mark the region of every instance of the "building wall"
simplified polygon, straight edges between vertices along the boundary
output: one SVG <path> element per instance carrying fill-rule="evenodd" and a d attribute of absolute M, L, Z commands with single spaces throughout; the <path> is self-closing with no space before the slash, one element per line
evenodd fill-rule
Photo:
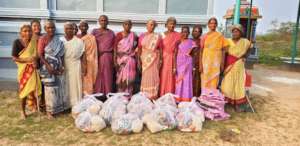
<path fill-rule="evenodd" d="M 205 28 L 207 21 L 213 14 L 213 6 L 214 0 L 0 0 L 0 57 L 10 57 L 11 45 L 14 39 L 18 37 L 19 26 L 24 23 L 29 23 L 31 19 L 36 18 L 41 19 L 42 26 L 47 19 L 55 20 L 57 25 L 57 34 L 63 34 L 63 23 L 67 21 L 73 21 L 77 23 L 83 19 L 89 21 L 90 25 L 90 30 L 97 27 L 97 20 L 100 14 L 108 15 L 110 22 L 108 27 L 117 32 L 122 30 L 121 24 L 123 20 L 130 19 L 133 21 L 133 26 L 132 30 L 138 33 L 146 31 L 145 26 L 146 21 L 150 19 L 155 19 L 158 23 L 158 27 L 155 31 L 160 32 L 164 31 L 164 24 L 166 19 L 171 16 L 177 17 L 178 25 L 177 31 L 181 25 L 188 25 L 201 24 Z"/>

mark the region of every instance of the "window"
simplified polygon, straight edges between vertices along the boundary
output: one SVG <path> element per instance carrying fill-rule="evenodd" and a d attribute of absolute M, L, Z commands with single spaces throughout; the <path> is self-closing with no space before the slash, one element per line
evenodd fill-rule
<path fill-rule="evenodd" d="M 14 40 L 18 38 L 18 33 L 14 32 L 0 32 L 0 57 L 7 57 L 11 56 L 11 47 Z"/>
<path fill-rule="evenodd" d="M 78 11 L 96 11 L 97 9 L 97 4 L 96 0 L 66 0 L 68 1 L 64 0 L 57 0 L 57 10 L 61 10 Z"/>
<path fill-rule="evenodd" d="M 206 15 L 207 13 L 208 4 L 208 0 L 167 0 L 167 14 L 175 14 L 192 15 Z"/>
<path fill-rule="evenodd" d="M 40 8 L 40 0 L 1 0 L 0 5 L 0 7 L 11 8 L 33 8 L 35 9 Z"/>
<path fill-rule="evenodd" d="M 104 0 L 104 11 L 107 12 L 120 12 L 129 13 L 133 13 L 154 14 L 158 13 L 159 1 L 160 0 Z"/>

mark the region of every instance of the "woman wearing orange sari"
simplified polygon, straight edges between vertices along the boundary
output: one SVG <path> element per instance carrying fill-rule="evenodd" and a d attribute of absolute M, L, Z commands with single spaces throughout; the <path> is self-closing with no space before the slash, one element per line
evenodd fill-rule
<path fill-rule="evenodd" d="M 147 32 L 140 35 L 138 43 L 138 54 L 139 58 L 138 62 L 138 66 L 142 71 L 142 77 L 140 91 L 142 92 L 146 92 L 149 96 L 151 99 L 155 99 L 158 97 L 159 83 L 160 80 L 159 75 L 160 64 L 161 48 L 161 36 L 153 31 L 157 25 L 155 20 L 149 20 L 147 23 Z"/>
<path fill-rule="evenodd" d="M 21 116 L 25 119 L 27 115 L 26 114 L 25 110 L 26 102 L 27 97 L 33 97 L 33 99 L 37 99 L 38 96 L 41 95 L 41 84 L 40 80 L 39 75 L 36 68 L 37 66 L 37 56 L 38 58 L 37 49 L 37 40 L 33 37 L 32 36 L 32 30 L 30 25 L 23 25 L 20 30 L 20 39 L 16 39 L 13 44 L 12 53 L 12 59 L 16 62 L 18 69 L 19 94 L 19 98 L 20 97 L 22 101 L 21 103 L 22 111 Z M 36 109 L 36 104 L 33 105 L 35 105 L 34 109 Z"/>
<path fill-rule="evenodd" d="M 163 41 L 162 56 L 162 65 L 160 73 L 160 96 L 162 96 L 166 94 L 167 93 L 174 93 L 175 91 L 175 68 L 174 63 L 176 43 L 177 42 L 179 41 L 181 36 L 180 33 L 179 33 L 174 30 L 176 25 L 176 19 L 173 17 L 169 17 L 171 18 L 168 18 L 166 23 L 167 31 L 162 34 Z"/>
<path fill-rule="evenodd" d="M 219 83 L 219 77 L 221 72 L 223 72 L 224 66 L 225 53 L 225 49 L 229 46 L 227 41 L 222 34 L 216 31 L 217 25 L 217 19 L 215 18 L 210 18 L 208 22 L 209 32 L 202 37 L 201 40 L 201 45 L 202 49 L 200 50 L 202 55 L 200 58 L 199 63 L 199 69 L 201 73 L 201 88 L 216 89 Z"/>
<path fill-rule="evenodd" d="M 95 93 L 94 92 L 94 86 L 95 84 L 98 71 L 98 59 L 97 61 L 98 56 L 97 49 L 97 45 L 95 37 L 92 35 L 87 33 L 89 26 L 87 21 L 81 21 L 79 25 L 79 28 L 81 32 L 77 37 L 82 39 L 84 43 L 85 47 L 84 53 L 82 57 L 82 61 L 81 63 L 83 75 L 83 80 L 82 85 L 83 91 L 83 95 L 87 95 Z"/>
<path fill-rule="evenodd" d="M 243 30 L 241 25 L 234 25 L 232 29 L 232 37 L 229 41 L 230 46 L 227 52 L 225 69 L 224 73 L 224 77 L 222 81 L 221 88 L 222 91 L 225 96 L 228 103 L 234 105 L 237 112 L 246 111 L 247 109 L 247 100 L 245 96 L 246 71 L 244 66 L 245 60 L 249 50 L 250 46 L 250 42 L 246 39 L 241 38 Z"/>

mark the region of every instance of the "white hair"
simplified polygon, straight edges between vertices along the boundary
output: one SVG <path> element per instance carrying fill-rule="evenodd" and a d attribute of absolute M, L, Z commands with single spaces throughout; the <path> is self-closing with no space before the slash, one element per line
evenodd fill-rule
<path fill-rule="evenodd" d="M 69 21 L 68 21 L 64 23 L 64 28 L 68 26 L 72 26 L 73 28 L 73 23 L 72 23 Z"/>

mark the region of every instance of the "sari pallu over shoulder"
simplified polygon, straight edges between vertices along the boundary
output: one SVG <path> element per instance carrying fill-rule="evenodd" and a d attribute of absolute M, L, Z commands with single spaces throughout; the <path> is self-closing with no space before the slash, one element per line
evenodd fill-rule
<path fill-rule="evenodd" d="M 244 65 L 243 57 L 247 51 L 250 45 L 249 41 L 245 39 L 241 39 L 240 41 L 235 44 L 232 40 L 229 40 L 230 44 L 230 46 L 227 53 L 226 59 L 226 63 L 225 67 L 224 76 L 221 86 L 221 90 L 225 96 L 227 101 L 231 104 L 238 105 L 242 104 L 247 103 L 247 99 L 245 97 L 245 85 L 247 80 L 246 71 Z"/>
<path fill-rule="evenodd" d="M 34 94 L 41 95 L 41 85 L 39 75 L 37 71 L 37 70 L 32 63 L 22 63 L 16 62 L 18 68 L 18 72 L 19 92 L 19 96 L 20 98 L 24 98 L 28 96 L 30 93 L 35 92 Z M 19 58 L 24 58 L 37 57 L 37 40 L 34 38 L 32 38 L 28 46 L 22 50 L 19 54 Z"/>
<path fill-rule="evenodd" d="M 54 68 L 52 69 L 58 70 L 63 65 L 62 58 L 64 54 L 64 47 L 63 43 L 58 37 L 54 37 L 48 44 L 45 48 L 44 51 L 45 49 L 44 55 L 45 53 L 45 60 Z M 55 75 L 52 75 L 48 73 L 48 70 L 47 70 L 45 65 L 42 65 L 40 72 L 42 79 L 43 83 L 46 85 L 56 84 L 55 83 Z"/>
<path fill-rule="evenodd" d="M 132 94 L 133 90 L 133 84 L 135 80 L 136 72 L 136 65 L 135 54 L 136 38 L 135 40 L 136 37 L 134 33 L 132 32 L 126 37 L 124 37 L 118 42 L 117 47 L 117 63 L 119 67 L 117 73 L 117 80 L 116 82 L 118 87 L 118 91 L 123 91 Z"/>

